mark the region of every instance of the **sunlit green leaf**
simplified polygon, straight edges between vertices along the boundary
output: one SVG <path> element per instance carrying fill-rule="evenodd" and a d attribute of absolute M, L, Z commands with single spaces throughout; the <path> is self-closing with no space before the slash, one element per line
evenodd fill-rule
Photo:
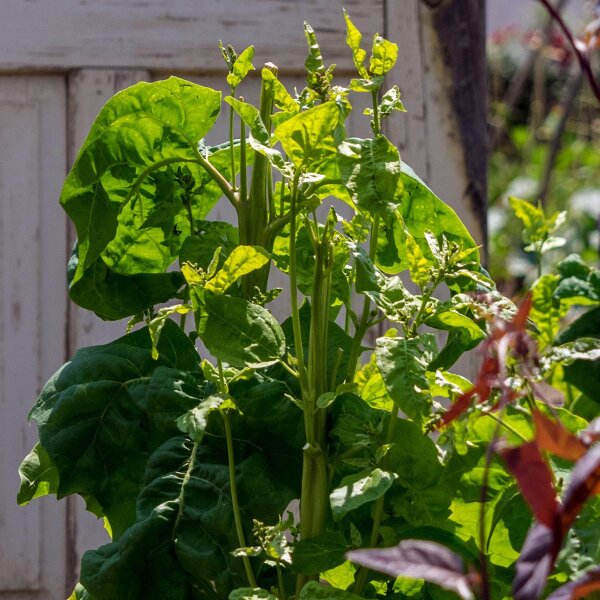
<path fill-rule="evenodd" d="M 395 202 L 401 186 L 399 182 L 401 168 L 399 155 L 397 150 L 385 136 L 379 135 L 374 139 L 348 138 L 338 148 L 338 160 L 340 168 L 340 172 L 354 202 L 358 207 L 374 215 L 396 207 Z"/>
<path fill-rule="evenodd" d="M 255 51 L 254 46 L 249 46 L 239 55 L 233 64 L 230 72 L 227 76 L 227 82 L 232 89 L 236 89 L 250 71 L 255 69 L 252 63 Z"/>
<path fill-rule="evenodd" d="M 390 395 L 399 408 L 418 424 L 429 415 L 431 404 L 431 398 L 428 381 L 425 375 L 429 363 L 432 357 L 432 348 L 435 344 L 433 334 L 423 334 L 418 338 L 409 339 L 401 338 L 389 338 L 385 337 L 377 339 L 376 350 L 377 362 Z"/>
<path fill-rule="evenodd" d="M 352 51 L 354 63 L 361 78 L 368 78 L 368 74 L 364 62 L 366 58 L 366 51 L 361 48 L 362 35 L 360 32 L 352 22 L 346 10 L 343 11 L 346 27 L 346 43 Z"/>
<path fill-rule="evenodd" d="M 395 64 L 398 56 L 398 45 L 389 41 L 376 33 L 373 38 L 372 48 L 372 52 L 369 69 L 370 73 L 375 76 L 383 76 L 391 70 Z"/>
<path fill-rule="evenodd" d="M 248 127 L 251 134 L 256 140 L 262 144 L 268 144 L 269 142 L 270 136 L 263 122 L 258 109 L 253 105 L 230 96 L 224 97 L 224 101 L 231 105 L 235 111 L 241 118 Z"/>
<path fill-rule="evenodd" d="M 354 481 L 352 481 L 332 491 L 330 495 L 330 503 L 334 521 L 339 521 L 350 512 L 363 505 L 378 499 L 390 488 L 395 478 L 394 474 L 383 471 L 377 468 L 366 476 Z"/>
<path fill-rule="evenodd" d="M 236 281 L 241 277 L 253 271 L 262 267 L 268 263 L 270 259 L 268 252 L 261 248 L 256 246 L 244 246 L 242 245 L 235 248 L 227 258 L 222 267 L 205 285 L 205 289 L 216 294 L 222 294 Z"/>

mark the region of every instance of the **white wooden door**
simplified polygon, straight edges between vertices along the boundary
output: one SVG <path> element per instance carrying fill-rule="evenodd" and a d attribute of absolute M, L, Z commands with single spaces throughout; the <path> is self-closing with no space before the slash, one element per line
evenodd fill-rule
<path fill-rule="evenodd" d="M 450 200 L 482 241 L 483 230 L 466 199 L 462 149 L 445 99 L 444 83 L 436 83 L 436 74 L 443 70 L 437 48 L 422 25 L 430 16 L 420 0 L 172 0 L 0 0 L 0 600 L 61 600 L 69 594 L 77 577 L 80 557 L 86 549 L 105 543 L 108 538 L 97 519 L 85 513 L 76 498 L 56 502 L 52 497 L 33 501 L 26 509 L 15 506 L 18 486 L 17 465 L 35 441 L 36 431 L 26 423 L 26 415 L 46 378 L 79 347 L 105 342 L 123 333 L 123 323 L 105 323 L 66 302 L 65 266 L 73 239 L 57 201 L 62 181 L 100 106 L 115 92 L 141 79 L 153 80 L 175 73 L 216 88 L 222 86 L 223 66 L 217 43 L 219 39 L 240 49 L 253 42 L 256 46 L 255 65 L 269 60 L 277 63 L 283 78 L 302 88 L 305 46 L 301 25 L 306 18 L 314 25 L 327 61 L 338 64 L 336 72 L 343 80 L 354 71 L 346 44 L 341 8 L 345 6 L 368 40 L 376 30 L 399 42 L 402 56 L 394 75 L 402 91 L 409 114 L 392 122 L 387 132 L 403 151 L 403 158 L 415 166 L 444 198 Z M 352 118 L 353 135 L 366 135 L 368 126 L 356 109 Z M 225 219 L 231 216 L 228 205 L 218 207 L 214 216 Z M 215 133 L 223 140 L 226 136 L 224 124 L 218 124 Z"/>

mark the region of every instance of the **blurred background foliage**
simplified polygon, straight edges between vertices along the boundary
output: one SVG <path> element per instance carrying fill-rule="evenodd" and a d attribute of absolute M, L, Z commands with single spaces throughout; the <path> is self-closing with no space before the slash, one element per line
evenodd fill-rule
<path fill-rule="evenodd" d="M 598 265 L 600 242 L 600 104 L 592 92 L 566 36 L 541 6 L 532 25 L 512 25 L 490 32 L 488 43 L 489 86 L 489 139 L 490 145 L 489 178 L 489 270 L 503 293 L 513 295 L 531 283 L 537 276 L 536 256 L 527 252 L 522 238 L 523 224 L 513 212 L 508 199 L 513 196 L 541 205 L 547 216 L 566 209 L 568 217 L 555 235 L 562 239 L 544 254 L 544 271 L 568 255 L 576 252 L 589 264 Z M 597 2 L 576 3 L 571 0 L 554 0 L 553 4 L 565 17 L 574 36 L 595 48 L 600 15 Z M 597 55 L 591 63 L 597 78 L 600 73 Z"/>

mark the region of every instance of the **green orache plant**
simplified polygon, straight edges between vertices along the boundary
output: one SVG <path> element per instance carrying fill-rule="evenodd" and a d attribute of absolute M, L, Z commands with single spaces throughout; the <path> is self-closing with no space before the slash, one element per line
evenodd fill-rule
<path fill-rule="evenodd" d="M 29 415 L 39 427 L 39 441 L 21 465 L 20 504 L 46 494 L 83 496 L 91 513 L 103 518 L 113 540 L 82 557 L 80 582 L 71 597 L 90 600 L 223 598 L 320 598 L 395 597 L 407 587 L 365 569 L 357 571 L 343 556 L 351 547 L 386 545 L 411 536 L 449 540 L 469 554 L 477 543 L 471 525 L 480 508 L 470 492 L 478 479 L 462 480 L 481 459 L 481 445 L 490 431 L 484 428 L 466 445 L 464 431 L 445 446 L 428 435 L 440 412 L 436 397 L 457 398 L 469 383 L 448 371 L 462 353 L 486 338 L 480 303 L 465 292 L 477 289 L 493 294 L 493 285 L 480 268 L 477 246 L 457 216 L 409 169 L 383 131 L 383 121 L 403 109 L 398 88 L 381 88 L 399 53 L 396 45 L 375 34 L 369 62 L 358 31 L 346 13 L 347 38 L 359 76 L 344 87 L 333 83 L 333 66 L 326 67 L 313 29 L 306 24 L 308 87 L 292 95 L 278 79 L 275 65 L 263 67 L 258 108 L 235 95 L 252 66 L 253 48 L 237 53 L 221 45 L 228 69 L 229 140 L 215 147 L 204 143 L 223 105 L 220 92 L 176 78 L 134 85 L 110 99 L 96 119 L 65 182 L 60 202 L 76 226 L 78 241 L 69 264 L 70 299 L 107 320 L 131 317 L 127 334 L 109 344 L 82 349 L 47 382 Z M 345 126 L 354 93 L 370 94 L 371 139 L 348 137 Z M 290 316 L 280 324 L 266 307 L 281 291 L 269 288 L 269 271 L 275 267 L 288 275 Z M 238 216 L 236 225 L 210 220 L 210 210 L 220 201 L 230 202 Z M 364 359 L 366 332 L 385 319 L 394 324 Z M 499 513 L 504 546 L 490 560 L 507 568 L 515 550 L 505 548 L 510 527 Z M 333 208 L 318 210 L 332 197 L 349 205 L 354 217 L 344 221 Z M 442 348 L 426 326 L 448 333 Z M 408 290 L 399 274 L 406 271 L 418 293 Z M 434 294 L 444 284 L 451 293 L 442 302 Z M 294 501 L 300 503 L 297 518 L 289 518 Z M 489 492 L 504 494 L 499 478 Z M 356 311 L 351 298 L 363 296 Z M 426 597 L 418 588 L 410 596 Z"/>

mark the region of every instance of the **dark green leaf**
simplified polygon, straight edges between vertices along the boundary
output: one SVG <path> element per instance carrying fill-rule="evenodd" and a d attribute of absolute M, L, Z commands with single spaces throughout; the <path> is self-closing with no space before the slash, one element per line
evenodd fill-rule
<path fill-rule="evenodd" d="M 175 418 L 198 404 L 200 396 L 197 381 L 199 374 L 197 353 L 186 335 L 170 320 L 165 325 L 158 346 L 160 354 L 158 361 L 152 360 L 152 345 L 147 328 L 127 335 L 109 344 L 80 350 L 71 361 L 55 374 L 45 386 L 30 414 L 39 427 L 41 445 L 45 448 L 59 475 L 57 497 L 78 493 L 108 518 L 116 539 L 131 522 L 137 494 L 147 458 L 150 452 L 176 432 Z"/>
<path fill-rule="evenodd" d="M 341 564 L 345 561 L 345 553 L 348 548 L 344 537 L 340 532 L 327 531 L 319 535 L 298 542 L 294 545 L 293 556 L 293 563 L 292 567 L 295 572 L 309 575 L 318 574 L 323 571 L 333 568 Z"/>
<path fill-rule="evenodd" d="M 179 290 L 183 287 L 184 279 L 180 272 L 157 273 L 144 273 L 129 275 L 119 274 L 106 265 L 103 259 L 98 259 L 78 280 L 71 284 L 69 292 L 72 300 L 80 306 L 94 312 L 103 319 L 110 320 L 116 320 L 140 313 L 156 305 L 167 301 L 177 296 Z"/>
<path fill-rule="evenodd" d="M 346 591 L 340 590 L 327 586 L 323 586 L 316 582 L 308 582 L 303 588 L 301 594 L 300 592 L 299 600 L 360 600 L 360 597 Z"/>
<path fill-rule="evenodd" d="M 262 589 L 256 588 L 238 588 L 230 593 L 228 600 L 277 600 L 277 598 L 268 592 Z"/>
<path fill-rule="evenodd" d="M 219 266 L 238 244 L 238 233 L 236 228 L 232 225 L 228 223 L 217 221 L 201 221 L 196 223 L 197 229 L 197 235 L 187 237 L 183 244 L 180 251 L 179 260 L 180 265 L 187 262 L 197 266 L 206 271 L 218 247 L 222 248 L 222 257 Z"/>
<path fill-rule="evenodd" d="M 198 334 L 210 352 L 216 357 L 236 367 L 246 367 L 259 368 L 275 363 L 285 353 L 285 337 L 281 328 L 269 311 L 242 298 L 215 294 L 205 291 L 201 302 L 192 297 L 198 316 Z"/>

